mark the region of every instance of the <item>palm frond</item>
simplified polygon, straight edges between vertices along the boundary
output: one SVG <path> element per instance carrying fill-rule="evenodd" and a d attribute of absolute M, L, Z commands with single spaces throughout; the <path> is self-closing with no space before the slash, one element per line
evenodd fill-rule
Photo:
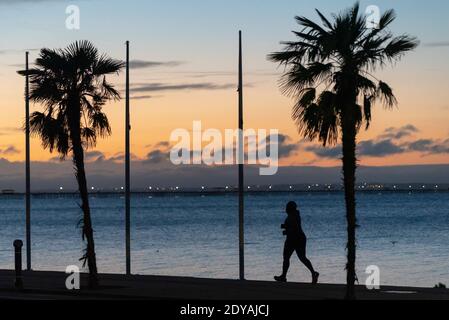
<path fill-rule="evenodd" d="M 394 38 L 387 44 L 383 51 L 384 55 L 390 60 L 394 60 L 399 58 L 407 52 L 412 50 L 416 48 L 419 44 L 416 38 L 407 35 L 403 35 Z"/>
<path fill-rule="evenodd" d="M 395 38 L 388 28 L 396 17 L 394 10 L 388 10 L 380 18 L 378 29 L 367 28 L 366 18 L 361 12 L 358 1 L 352 8 L 332 16 L 330 20 L 317 9 L 322 26 L 305 17 L 296 16 L 295 20 L 302 28 L 298 31 L 292 31 L 299 41 L 282 42 L 284 49 L 269 55 L 268 59 L 284 66 L 285 70 L 280 80 L 279 85 L 283 94 L 294 98 L 295 102 L 292 109 L 292 117 L 296 124 L 301 135 L 311 140 L 316 139 L 325 145 L 336 143 L 341 123 L 344 117 L 350 117 L 357 132 L 364 122 L 368 130 L 372 119 L 372 107 L 379 99 L 387 108 L 398 104 L 390 86 L 371 75 L 376 69 L 384 67 L 386 63 L 397 60 L 405 53 L 417 47 L 419 41 L 405 34 Z"/>
<path fill-rule="evenodd" d="M 100 135 L 100 137 L 104 137 L 112 134 L 111 129 L 111 128 L 107 117 L 105 113 L 101 112 L 96 112 L 91 115 L 91 125 L 94 131 Z"/>
<path fill-rule="evenodd" d="M 371 103 L 372 98 L 370 96 L 366 96 L 366 94 L 363 99 L 364 99 L 363 108 L 363 112 L 364 118 L 366 125 L 366 129 L 368 129 L 370 125 L 371 119 L 371 113 L 372 101 Z"/>
<path fill-rule="evenodd" d="M 397 104 L 397 100 L 390 86 L 386 83 L 382 81 L 380 81 L 379 80 L 377 93 L 379 97 L 386 107 L 390 108 L 396 105 Z"/>
<path fill-rule="evenodd" d="M 101 55 L 99 59 L 95 60 L 95 61 L 92 67 L 92 71 L 95 76 L 101 76 L 114 73 L 118 73 L 121 69 L 125 67 L 125 63 L 123 61 L 112 59 L 105 55 Z"/>
<path fill-rule="evenodd" d="M 315 9 L 316 12 L 319 16 L 324 25 L 331 30 L 333 29 L 333 26 L 331 22 L 317 9 Z"/>
<path fill-rule="evenodd" d="M 95 129 L 90 127 L 84 127 L 82 128 L 81 129 L 81 137 L 83 144 L 86 148 L 91 148 L 96 146 L 97 139 L 97 135 Z"/>

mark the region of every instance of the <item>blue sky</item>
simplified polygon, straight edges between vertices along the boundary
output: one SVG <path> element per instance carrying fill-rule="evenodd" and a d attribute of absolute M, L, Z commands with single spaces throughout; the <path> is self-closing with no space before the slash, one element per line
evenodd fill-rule
<path fill-rule="evenodd" d="M 291 37 L 288 31 L 296 27 L 292 15 L 316 16 L 313 11 L 315 7 L 326 13 L 338 11 L 353 4 L 352 0 L 333 1 L 329 0 L 303 1 L 283 0 L 279 1 L 267 0 L 224 1 L 208 0 L 173 1 L 133 0 L 123 1 L 113 0 L 49 1 L 42 0 L 36 1 L 8 0 L 0 2 L 0 28 L 5 31 L 2 36 L 1 47 L 21 49 L 48 46 L 62 46 L 75 39 L 89 38 L 100 46 L 106 46 L 118 54 L 122 43 L 126 40 L 132 41 L 140 57 L 145 57 L 149 52 L 154 58 L 173 59 L 187 59 L 208 68 L 214 67 L 214 62 L 210 58 L 212 52 L 230 67 L 232 61 L 228 61 L 223 53 L 235 47 L 235 34 L 239 28 L 244 30 L 247 50 L 247 58 L 255 68 L 261 68 L 267 64 L 264 53 L 277 49 L 279 40 Z M 406 32 L 417 36 L 425 43 L 447 41 L 449 2 L 442 0 L 420 1 L 416 0 L 374 1 L 361 1 L 361 8 L 365 8 L 369 5 L 377 5 L 382 10 L 393 7 L 397 11 L 399 18 L 392 29 L 397 32 Z M 77 4 L 81 11 L 81 31 L 71 31 L 64 28 L 65 9 L 68 4 Z"/>

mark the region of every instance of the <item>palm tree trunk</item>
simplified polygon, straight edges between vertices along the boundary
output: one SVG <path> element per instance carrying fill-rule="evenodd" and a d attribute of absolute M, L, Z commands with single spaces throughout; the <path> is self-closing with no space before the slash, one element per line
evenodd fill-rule
<path fill-rule="evenodd" d="M 346 208 L 347 230 L 347 263 L 346 267 L 347 273 L 347 280 L 346 294 L 345 298 L 351 300 L 355 299 L 355 283 L 356 275 L 355 271 L 356 251 L 356 226 L 357 228 L 356 213 L 355 186 L 356 160 L 356 125 L 353 115 L 349 114 L 350 115 L 343 115 L 342 124 L 343 171 L 344 188 Z"/>
<path fill-rule="evenodd" d="M 82 238 L 87 241 L 87 245 L 85 254 L 81 259 L 88 265 L 89 273 L 89 288 L 94 288 L 98 286 L 98 275 L 96 261 L 95 247 L 93 233 L 88 194 L 86 175 L 84 165 L 84 153 L 82 143 L 81 141 L 79 112 L 74 112 L 71 118 L 70 138 L 72 143 L 73 159 L 75 167 L 75 174 L 78 184 L 81 200 L 82 201 L 81 206 L 83 212 L 82 227 Z"/>

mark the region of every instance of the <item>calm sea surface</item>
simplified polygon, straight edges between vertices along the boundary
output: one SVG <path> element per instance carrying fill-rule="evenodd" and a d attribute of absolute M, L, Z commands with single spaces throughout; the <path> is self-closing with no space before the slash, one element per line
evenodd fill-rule
<path fill-rule="evenodd" d="M 154 195 L 134 194 L 132 198 L 132 273 L 207 277 L 214 278 L 238 278 L 238 216 L 237 196 L 232 194 L 210 195 Z M 358 193 L 358 216 L 359 220 L 357 274 L 361 284 L 366 280 L 365 268 L 370 265 L 377 265 L 381 272 L 381 284 L 432 286 L 439 282 L 449 284 L 449 192 L 426 193 L 384 192 L 384 193 Z M 247 279 L 269 280 L 281 271 L 283 239 L 280 225 L 285 217 L 283 210 L 287 201 L 294 200 L 300 204 L 304 230 L 308 237 L 308 256 L 321 275 L 320 282 L 345 283 L 345 218 L 343 194 L 338 192 L 328 193 L 270 193 L 250 194 L 246 196 L 245 254 Z M 83 248 L 77 223 L 81 216 L 78 197 L 71 195 L 34 195 L 32 199 L 32 246 L 33 270 L 64 270 L 67 265 L 79 265 L 78 259 L 82 254 Z M 91 199 L 99 272 L 118 273 L 124 272 L 125 263 L 124 238 L 124 198 L 119 195 L 94 195 Z M 25 239 L 24 199 L 22 195 L 2 195 L 0 199 L 0 268 L 13 269 L 12 243 L 14 239 Z M 310 281 L 310 275 L 293 255 L 289 281 Z"/>

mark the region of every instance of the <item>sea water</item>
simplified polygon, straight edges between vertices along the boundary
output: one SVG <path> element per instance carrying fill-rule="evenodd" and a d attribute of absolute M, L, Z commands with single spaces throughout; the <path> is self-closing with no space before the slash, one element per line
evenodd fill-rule
<path fill-rule="evenodd" d="M 164 195 L 133 194 L 131 204 L 131 232 L 132 272 L 136 274 L 170 275 L 215 278 L 239 278 L 238 228 L 238 199 L 236 194 L 189 194 L 177 193 Z M 381 284 L 403 285 L 431 287 L 440 282 L 449 284 L 449 192 L 361 192 L 357 194 L 357 214 L 359 227 L 357 231 L 357 275 L 360 283 L 365 284 L 367 266 L 374 265 L 379 267 Z M 247 279 L 270 280 L 281 271 L 284 235 L 279 227 L 285 218 L 284 207 L 289 200 L 299 203 L 304 230 L 308 238 L 307 255 L 321 275 L 320 282 L 345 283 L 346 226 L 343 192 L 291 193 L 267 193 L 250 193 L 245 196 L 245 275 Z M 82 265 L 79 261 L 84 248 L 78 223 L 82 216 L 77 195 L 67 194 L 41 194 L 32 196 L 32 266 L 34 270 L 53 270 L 64 271 L 68 265 Z M 112 273 L 123 273 L 125 268 L 125 219 L 123 194 L 97 194 L 90 197 L 99 272 Z M 12 240 L 25 238 L 24 195 L 1 195 L 0 200 L 0 269 L 14 269 Z M 294 254 L 288 277 L 289 281 L 310 282 L 310 275 Z"/>

